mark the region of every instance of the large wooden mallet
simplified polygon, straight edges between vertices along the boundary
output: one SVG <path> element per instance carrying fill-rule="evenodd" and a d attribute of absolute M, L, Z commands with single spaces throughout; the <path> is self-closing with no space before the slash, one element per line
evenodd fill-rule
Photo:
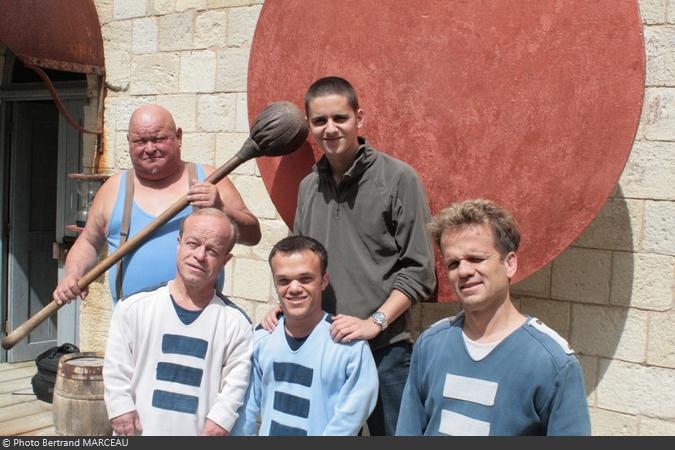
<path fill-rule="evenodd" d="M 215 184 L 229 174 L 240 165 L 248 160 L 262 156 L 282 156 L 297 150 L 306 140 L 308 131 L 304 116 L 294 104 L 284 101 L 269 104 L 261 111 L 252 125 L 250 135 L 238 153 L 211 174 L 205 181 Z M 102 260 L 78 281 L 78 288 L 84 289 L 127 254 L 134 250 L 156 230 L 185 208 L 189 203 L 186 195 L 177 201 L 136 235 L 121 246 L 112 254 Z M 51 302 L 6 336 L 2 341 L 2 347 L 7 350 L 12 348 L 42 322 L 56 312 L 61 306 L 54 301 Z"/>

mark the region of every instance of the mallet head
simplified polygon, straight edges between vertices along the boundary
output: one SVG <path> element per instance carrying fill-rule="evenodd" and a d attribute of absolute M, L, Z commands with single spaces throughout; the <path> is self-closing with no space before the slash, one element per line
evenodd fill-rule
<path fill-rule="evenodd" d="M 293 103 L 286 101 L 279 101 L 270 104 L 263 109 L 254 120 L 249 137 L 237 155 L 243 161 L 260 156 L 281 156 L 291 153 L 299 148 L 308 136 L 308 129 L 304 115 Z"/>

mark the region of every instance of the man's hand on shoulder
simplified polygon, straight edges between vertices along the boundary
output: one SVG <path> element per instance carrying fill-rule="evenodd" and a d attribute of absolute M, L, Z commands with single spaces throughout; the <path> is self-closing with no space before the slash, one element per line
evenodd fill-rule
<path fill-rule="evenodd" d="M 278 324 L 278 315 L 282 312 L 281 307 L 277 305 L 276 307 L 270 308 L 265 316 L 262 320 L 260 324 L 266 331 L 271 332 L 275 329 Z"/>
<path fill-rule="evenodd" d="M 373 338 L 379 334 L 381 330 L 380 326 L 370 319 L 362 319 L 352 316 L 340 314 L 333 316 L 333 322 L 330 330 L 332 339 L 336 342 L 341 342 L 348 343 L 354 340 L 362 339 L 363 340 L 368 340 Z"/>
<path fill-rule="evenodd" d="M 229 432 L 214 422 L 207 418 L 205 421 L 205 423 L 200 435 L 203 436 L 229 436 Z"/>
<path fill-rule="evenodd" d="M 139 417 L 136 411 L 134 410 L 111 419 L 111 425 L 116 434 L 123 436 L 134 436 L 143 431 L 142 428 Z"/>
<path fill-rule="evenodd" d="M 80 289 L 78 286 L 78 282 L 80 278 L 73 275 L 66 275 L 53 292 L 53 300 L 60 306 L 69 303 L 78 297 L 83 300 L 88 296 L 88 288 Z"/>

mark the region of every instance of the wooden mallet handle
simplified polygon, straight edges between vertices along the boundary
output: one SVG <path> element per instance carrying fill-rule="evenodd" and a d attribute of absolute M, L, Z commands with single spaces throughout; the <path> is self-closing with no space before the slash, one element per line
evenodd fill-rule
<path fill-rule="evenodd" d="M 216 184 L 240 165 L 250 159 L 261 156 L 279 156 L 291 153 L 299 148 L 306 139 L 308 132 L 304 116 L 291 102 L 277 102 L 269 105 L 257 116 L 251 131 L 251 135 L 244 144 L 240 151 L 206 178 L 205 182 Z M 187 195 L 184 195 L 133 237 L 128 240 L 113 253 L 102 260 L 78 280 L 78 288 L 84 289 L 122 258 L 134 250 L 155 231 L 166 223 L 188 205 Z M 2 341 L 2 348 L 11 349 L 41 323 L 56 312 L 61 306 L 53 300 L 6 336 Z"/>

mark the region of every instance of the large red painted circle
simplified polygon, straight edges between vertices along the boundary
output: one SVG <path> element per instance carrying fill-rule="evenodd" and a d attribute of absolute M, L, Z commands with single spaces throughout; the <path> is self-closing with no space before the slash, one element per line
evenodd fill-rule
<path fill-rule="evenodd" d="M 325 75 L 340 75 L 350 80 L 357 90 L 366 119 L 363 134 L 375 147 L 409 163 L 422 178 L 434 214 L 455 200 L 478 197 L 491 198 L 512 210 L 524 233 L 516 282 L 541 268 L 566 248 L 592 220 L 615 187 L 632 145 L 639 119 L 644 87 L 644 54 L 641 22 L 636 0 L 541 0 L 517 1 L 433 0 L 413 2 L 285 0 L 264 3 L 252 45 L 248 82 L 248 107 L 251 120 L 268 102 L 285 99 L 303 107 L 303 96 L 310 83 Z M 280 158 L 262 158 L 257 161 L 266 186 L 283 219 L 292 227 L 298 184 L 321 153 L 308 143 L 296 153 Z M 438 264 L 440 302 L 450 298 L 450 290 L 442 269 Z"/>

